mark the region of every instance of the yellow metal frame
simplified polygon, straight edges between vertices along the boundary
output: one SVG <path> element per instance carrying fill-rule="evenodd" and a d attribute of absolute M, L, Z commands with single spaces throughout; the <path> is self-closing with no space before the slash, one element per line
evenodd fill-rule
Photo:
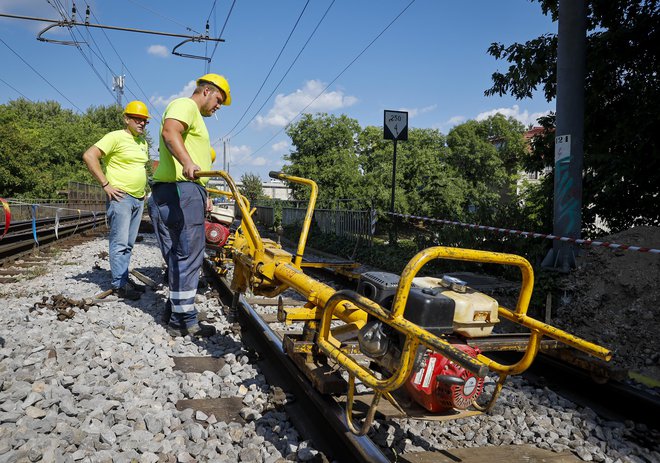
<path fill-rule="evenodd" d="M 285 251 L 276 243 L 261 238 L 249 212 L 249 203 L 238 191 L 231 177 L 224 171 L 196 172 L 197 177 L 221 177 L 225 179 L 242 214 L 242 233 L 236 235 L 233 246 L 234 274 L 232 289 L 244 292 L 249 288 L 256 294 L 273 296 L 291 288 L 307 298 L 306 308 L 290 312 L 292 320 L 305 319 L 310 329 L 315 328 L 320 318 L 316 340 L 319 352 L 332 359 L 349 374 L 349 389 L 347 407 L 347 421 L 351 431 L 357 434 L 364 434 L 372 422 L 378 402 L 382 396 L 396 404 L 390 393 L 401 387 L 411 374 L 419 344 L 441 354 L 479 377 L 484 377 L 490 369 L 500 376 L 490 401 L 486 406 L 474 405 L 478 410 L 487 410 L 492 407 L 508 375 L 522 373 L 530 366 L 539 350 L 542 337 L 547 336 L 589 354 L 607 361 L 611 359 L 611 351 L 528 316 L 527 311 L 533 289 L 534 280 L 533 269 L 527 260 L 517 255 L 439 246 L 425 249 L 412 258 L 403 271 L 391 310 L 386 309 L 353 291 L 343 290 L 337 291 L 303 273 L 301 263 L 317 196 L 317 185 L 311 180 L 271 172 L 271 177 L 311 187 L 310 199 L 295 257 Z M 404 312 L 413 279 L 426 264 L 435 259 L 445 259 L 515 266 L 521 270 L 522 286 L 515 310 L 498 307 L 499 316 L 530 329 L 531 333 L 526 349 L 520 360 L 512 365 L 501 364 L 482 354 L 474 358 L 457 349 L 442 337 L 437 336 L 404 318 Z M 332 334 L 361 329 L 370 317 L 377 318 L 406 337 L 398 365 L 390 377 L 385 378 L 358 363 L 351 355 L 342 352 L 340 341 Z M 352 414 L 355 378 L 374 390 L 374 398 L 362 426 L 358 429 L 353 425 Z M 337 318 L 346 324 L 331 330 L 331 322 Z"/>

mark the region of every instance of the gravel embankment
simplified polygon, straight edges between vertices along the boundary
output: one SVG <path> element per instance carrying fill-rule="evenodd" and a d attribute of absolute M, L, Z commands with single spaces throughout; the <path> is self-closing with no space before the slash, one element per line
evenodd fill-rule
<path fill-rule="evenodd" d="M 177 461 L 275 462 L 285 460 L 310 461 L 318 454 L 308 442 L 303 441 L 283 412 L 277 410 L 271 389 L 257 369 L 249 363 L 248 355 L 222 314 L 218 302 L 200 295 L 198 307 L 212 315 L 219 334 L 207 341 L 170 337 L 159 320 L 167 290 L 147 291 L 139 301 L 111 301 L 92 306 L 86 311 L 75 308 L 73 318 L 58 321 L 55 312 L 47 308 L 30 309 L 44 297 L 60 294 L 78 300 L 91 297 L 109 287 L 109 263 L 97 256 L 107 249 L 107 240 L 98 239 L 58 254 L 38 277 L 2 286 L 0 318 L 0 462 L 27 461 L 138 462 Z M 178 411 L 174 404 L 181 399 L 207 398 L 243 397 L 242 423 L 215 422 L 217 418 L 196 414 L 190 409 Z M 131 266 L 159 282 L 162 260 L 152 235 L 145 235 L 145 240 L 137 244 Z M 209 356 L 224 357 L 226 364 L 219 372 L 185 373 L 173 370 L 173 356 Z"/>
<path fill-rule="evenodd" d="M 108 248 L 105 240 L 99 239 L 58 254 L 40 276 L 0 287 L 0 462 L 27 461 L 138 462 L 247 461 L 253 462 L 300 461 L 320 461 L 320 456 L 311 443 L 303 440 L 273 399 L 273 391 L 254 365 L 214 299 L 200 295 L 198 307 L 212 315 L 219 334 L 207 341 L 169 337 L 159 320 L 167 290 L 147 291 L 139 302 L 108 301 L 85 310 L 74 309 L 74 317 L 60 321 L 50 309 L 31 310 L 43 297 L 61 294 L 74 299 L 88 298 L 109 287 L 108 262 L 97 256 Z M 534 388 L 518 377 L 509 379 L 492 414 L 446 422 L 427 422 L 407 419 L 376 423 L 369 436 L 393 453 L 505 444 L 531 444 L 556 451 L 570 451 L 585 461 L 648 463 L 660 461 L 659 452 L 635 442 L 658 440 L 658 433 L 634 423 L 608 422 L 545 389 Z M 244 423 L 215 422 L 216 418 L 174 408 L 177 400 L 210 397 L 242 397 Z M 145 235 L 145 240 L 136 246 L 132 267 L 160 282 L 161 260 L 152 235 Z M 219 371 L 199 374 L 174 371 L 172 356 L 222 356 L 227 364 Z"/>

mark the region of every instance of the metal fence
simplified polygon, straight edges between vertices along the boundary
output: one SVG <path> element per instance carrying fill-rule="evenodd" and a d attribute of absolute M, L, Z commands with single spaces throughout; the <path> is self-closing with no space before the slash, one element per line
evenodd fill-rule
<path fill-rule="evenodd" d="M 256 221 L 265 226 L 271 229 L 274 225 L 274 207 L 262 206 L 256 206 L 256 211 L 253 217 Z"/>
<path fill-rule="evenodd" d="M 55 218 L 57 214 L 61 217 L 68 216 L 77 216 L 88 212 L 105 213 L 106 196 L 103 190 L 100 186 L 87 184 L 76 182 L 69 182 L 65 198 L 60 199 L 26 198 L 17 199 L 13 198 L 7 198 L 11 211 L 11 218 L 12 222 L 31 220 L 33 216 L 37 219 Z"/>
<path fill-rule="evenodd" d="M 350 239 L 364 239 L 370 243 L 373 237 L 372 216 L 372 211 L 368 210 L 345 210 L 315 209 L 313 219 L 313 226 L 317 226 L 321 233 L 344 237 Z M 307 209 L 295 208 L 282 208 L 282 226 L 288 226 L 303 223 Z"/>

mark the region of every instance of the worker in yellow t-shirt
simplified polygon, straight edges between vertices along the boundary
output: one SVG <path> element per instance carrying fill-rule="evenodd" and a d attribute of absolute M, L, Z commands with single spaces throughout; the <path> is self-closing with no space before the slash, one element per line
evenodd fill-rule
<path fill-rule="evenodd" d="M 110 132 L 85 151 L 83 159 L 92 175 L 99 181 L 107 196 L 107 217 L 110 228 L 109 239 L 109 259 L 112 276 L 111 285 L 118 297 L 133 300 L 139 299 L 145 287 L 134 283 L 127 277 L 132 250 L 137 236 L 143 210 L 147 177 L 145 167 L 149 159 L 147 142 L 144 137 L 145 129 L 150 117 L 146 105 L 140 101 L 130 101 L 124 109 L 124 129 Z M 101 166 L 101 159 L 105 166 L 105 173 Z"/>
<path fill-rule="evenodd" d="M 169 298 L 166 303 L 164 318 L 168 323 L 167 330 L 172 336 L 194 335 L 200 337 L 209 337 L 216 333 L 211 325 L 200 325 L 198 320 L 195 299 L 205 247 L 205 234 L 204 227 L 205 211 L 210 210 L 211 205 L 204 187 L 209 178 L 195 179 L 195 171 L 210 171 L 212 163 L 209 133 L 203 118 L 211 116 L 223 105 L 231 105 L 230 85 L 223 76 L 216 74 L 207 74 L 197 79 L 196 87 L 191 97 L 174 99 L 167 107 L 162 118 L 159 149 L 160 161 L 153 177 L 152 194 L 148 202 L 149 212 L 168 271 Z"/>

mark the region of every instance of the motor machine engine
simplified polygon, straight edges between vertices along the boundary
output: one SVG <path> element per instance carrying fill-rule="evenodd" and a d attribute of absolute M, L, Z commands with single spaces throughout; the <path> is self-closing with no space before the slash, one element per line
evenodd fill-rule
<path fill-rule="evenodd" d="M 232 223 L 234 219 L 234 213 L 233 206 L 230 207 L 214 206 L 208 218 L 205 222 L 205 237 L 207 245 L 211 245 L 221 247 L 225 245 L 230 235 L 230 231 L 229 227 Z"/>
<path fill-rule="evenodd" d="M 403 317 L 435 335 L 443 337 L 458 349 L 473 357 L 480 354 L 479 349 L 468 345 L 466 339 L 490 335 L 494 326 L 498 321 L 498 302 L 484 294 L 469 288 L 465 282 L 449 275 L 440 278 L 428 277 L 415 278 L 409 294 Z M 477 399 L 483 390 L 484 380 L 443 356 L 420 345 L 417 353 L 412 373 L 406 384 L 405 389 L 413 400 L 431 412 L 440 412 L 466 409 Z M 361 351 L 372 359 L 385 370 L 391 372 L 400 357 L 403 338 L 398 332 L 376 319 L 372 319 L 359 331 L 358 340 Z M 398 287 L 399 275 L 383 272 L 368 272 L 362 274 L 356 291 L 385 308 L 390 309 Z"/>

